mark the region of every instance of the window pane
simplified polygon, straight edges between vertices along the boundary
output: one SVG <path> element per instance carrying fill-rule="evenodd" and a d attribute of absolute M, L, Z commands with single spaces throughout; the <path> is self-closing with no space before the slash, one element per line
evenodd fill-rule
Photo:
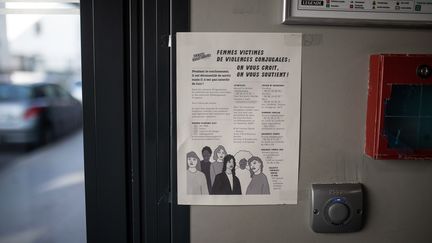
<path fill-rule="evenodd" d="M 64 243 L 77 243 L 86 242 L 83 146 L 82 125 L 81 84 L 80 25 L 79 1 L 0 1 L 0 199 L 0 242 L 35 243 L 55 242 Z"/>

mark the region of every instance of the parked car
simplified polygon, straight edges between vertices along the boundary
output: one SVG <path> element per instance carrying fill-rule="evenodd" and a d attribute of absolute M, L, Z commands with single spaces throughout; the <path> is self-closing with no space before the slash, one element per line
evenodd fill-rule
<path fill-rule="evenodd" d="M 37 145 L 46 143 L 53 139 L 81 126 L 82 122 L 82 112 L 81 103 L 73 97 L 60 86 L 56 84 L 44 83 L 25 85 L 5 84 L 0 84 L 0 144 L 14 144 Z"/>

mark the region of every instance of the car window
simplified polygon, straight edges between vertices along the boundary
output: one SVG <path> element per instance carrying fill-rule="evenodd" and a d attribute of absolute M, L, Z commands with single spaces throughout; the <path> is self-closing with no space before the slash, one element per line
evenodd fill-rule
<path fill-rule="evenodd" d="M 41 85 L 43 86 L 38 86 L 34 88 L 33 95 L 36 98 L 54 98 L 56 97 L 56 93 L 54 89 L 51 85 Z"/>
<path fill-rule="evenodd" d="M 45 98 L 46 96 L 45 92 L 43 88 L 44 87 L 35 87 L 33 90 L 33 97 L 36 98 Z"/>
<path fill-rule="evenodd" d="M 56 92 L 54 87 L 50 85 L 46 85 L 48 86 L 44 86 L 46 87 L 44 88 L 47 95 L 47 97 L 51 98 L 55 98 L 56 96 Z"/>
<path fill-rule="evenodd" d="M 70 96 L 67 91 L 62 88 L 63 87 L 57 86 L 53 86 L 55 90 L 57 97 L 65 99 L 70 98 Z"/>
<path fill-rule="evenodd" d="M 27 87 L 14 85 L 0 85 L 0 101 L 9 101 L 22 100 L 30 98 L 31 94 L 31 90 Z"/>

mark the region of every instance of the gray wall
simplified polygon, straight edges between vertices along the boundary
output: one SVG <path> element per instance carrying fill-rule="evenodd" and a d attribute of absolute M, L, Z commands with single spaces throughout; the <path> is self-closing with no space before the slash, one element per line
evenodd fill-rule
<path fill-rule="evenodd" d="M 364 156 L 364 149 L 368 70 L 368 56 L 374 53 L 432 53 L 432 34 L 431 30 L 337 27 L 289 26 L 280 24 L 282 16 L 282 0 L 192 0 L 191 24 L 193 32 L 304 32 L 304 43 L 302 61 L 302 106 L 301 129 L 301 152 L 299 176 L 299 200 L 297 205 L 281 206 L 191 206 L 191 238 L 193 243 L 236 242 L 432 242 L 432 161 L 374 161 Z M 366 224 L 363 230 L 357 233 L 345 234 L 316 234 L 309 228 L 310 190 L 311 183 L 340 182 L 358 182 L 362 182 L 367 189 L 368 203 Z"/>

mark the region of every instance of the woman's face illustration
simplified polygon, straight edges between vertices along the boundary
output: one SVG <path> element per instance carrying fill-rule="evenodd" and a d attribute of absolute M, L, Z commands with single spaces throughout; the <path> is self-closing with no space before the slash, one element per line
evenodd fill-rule
<path fill-rule="evenodd" d="M 250 169 L 255 173 L 259 173 L 261 170 L 261 163 L 259 161 L 255 160 L 253 160 L 250 164 Z"/>
<path fill-rule="evenodd" d="M 230 159 L 227 163 L 226 165 L 226 169 L 231 171 L 234 167 L 234 163 L 233 159 Z"/>
<path fill-rule="evenodd" d="M 204 161 L 209 161 L 211 154 L 209 151 L 205 150 L 202 152 L 202 154 Z"/>
<path fill-rule="evenodd" d="M 226 152 L 222 149 L 221 149 L 217 152 L 217 156 L 219 160 L 223 160 L 224 156 L 225 158 Z"/>
<path fill-rule="evenodd" d="M 188 157 L 188 164 L 189 168 L 195 168 L 197 166 L 198 160 L 196 158 L 192 157 Z"/>

